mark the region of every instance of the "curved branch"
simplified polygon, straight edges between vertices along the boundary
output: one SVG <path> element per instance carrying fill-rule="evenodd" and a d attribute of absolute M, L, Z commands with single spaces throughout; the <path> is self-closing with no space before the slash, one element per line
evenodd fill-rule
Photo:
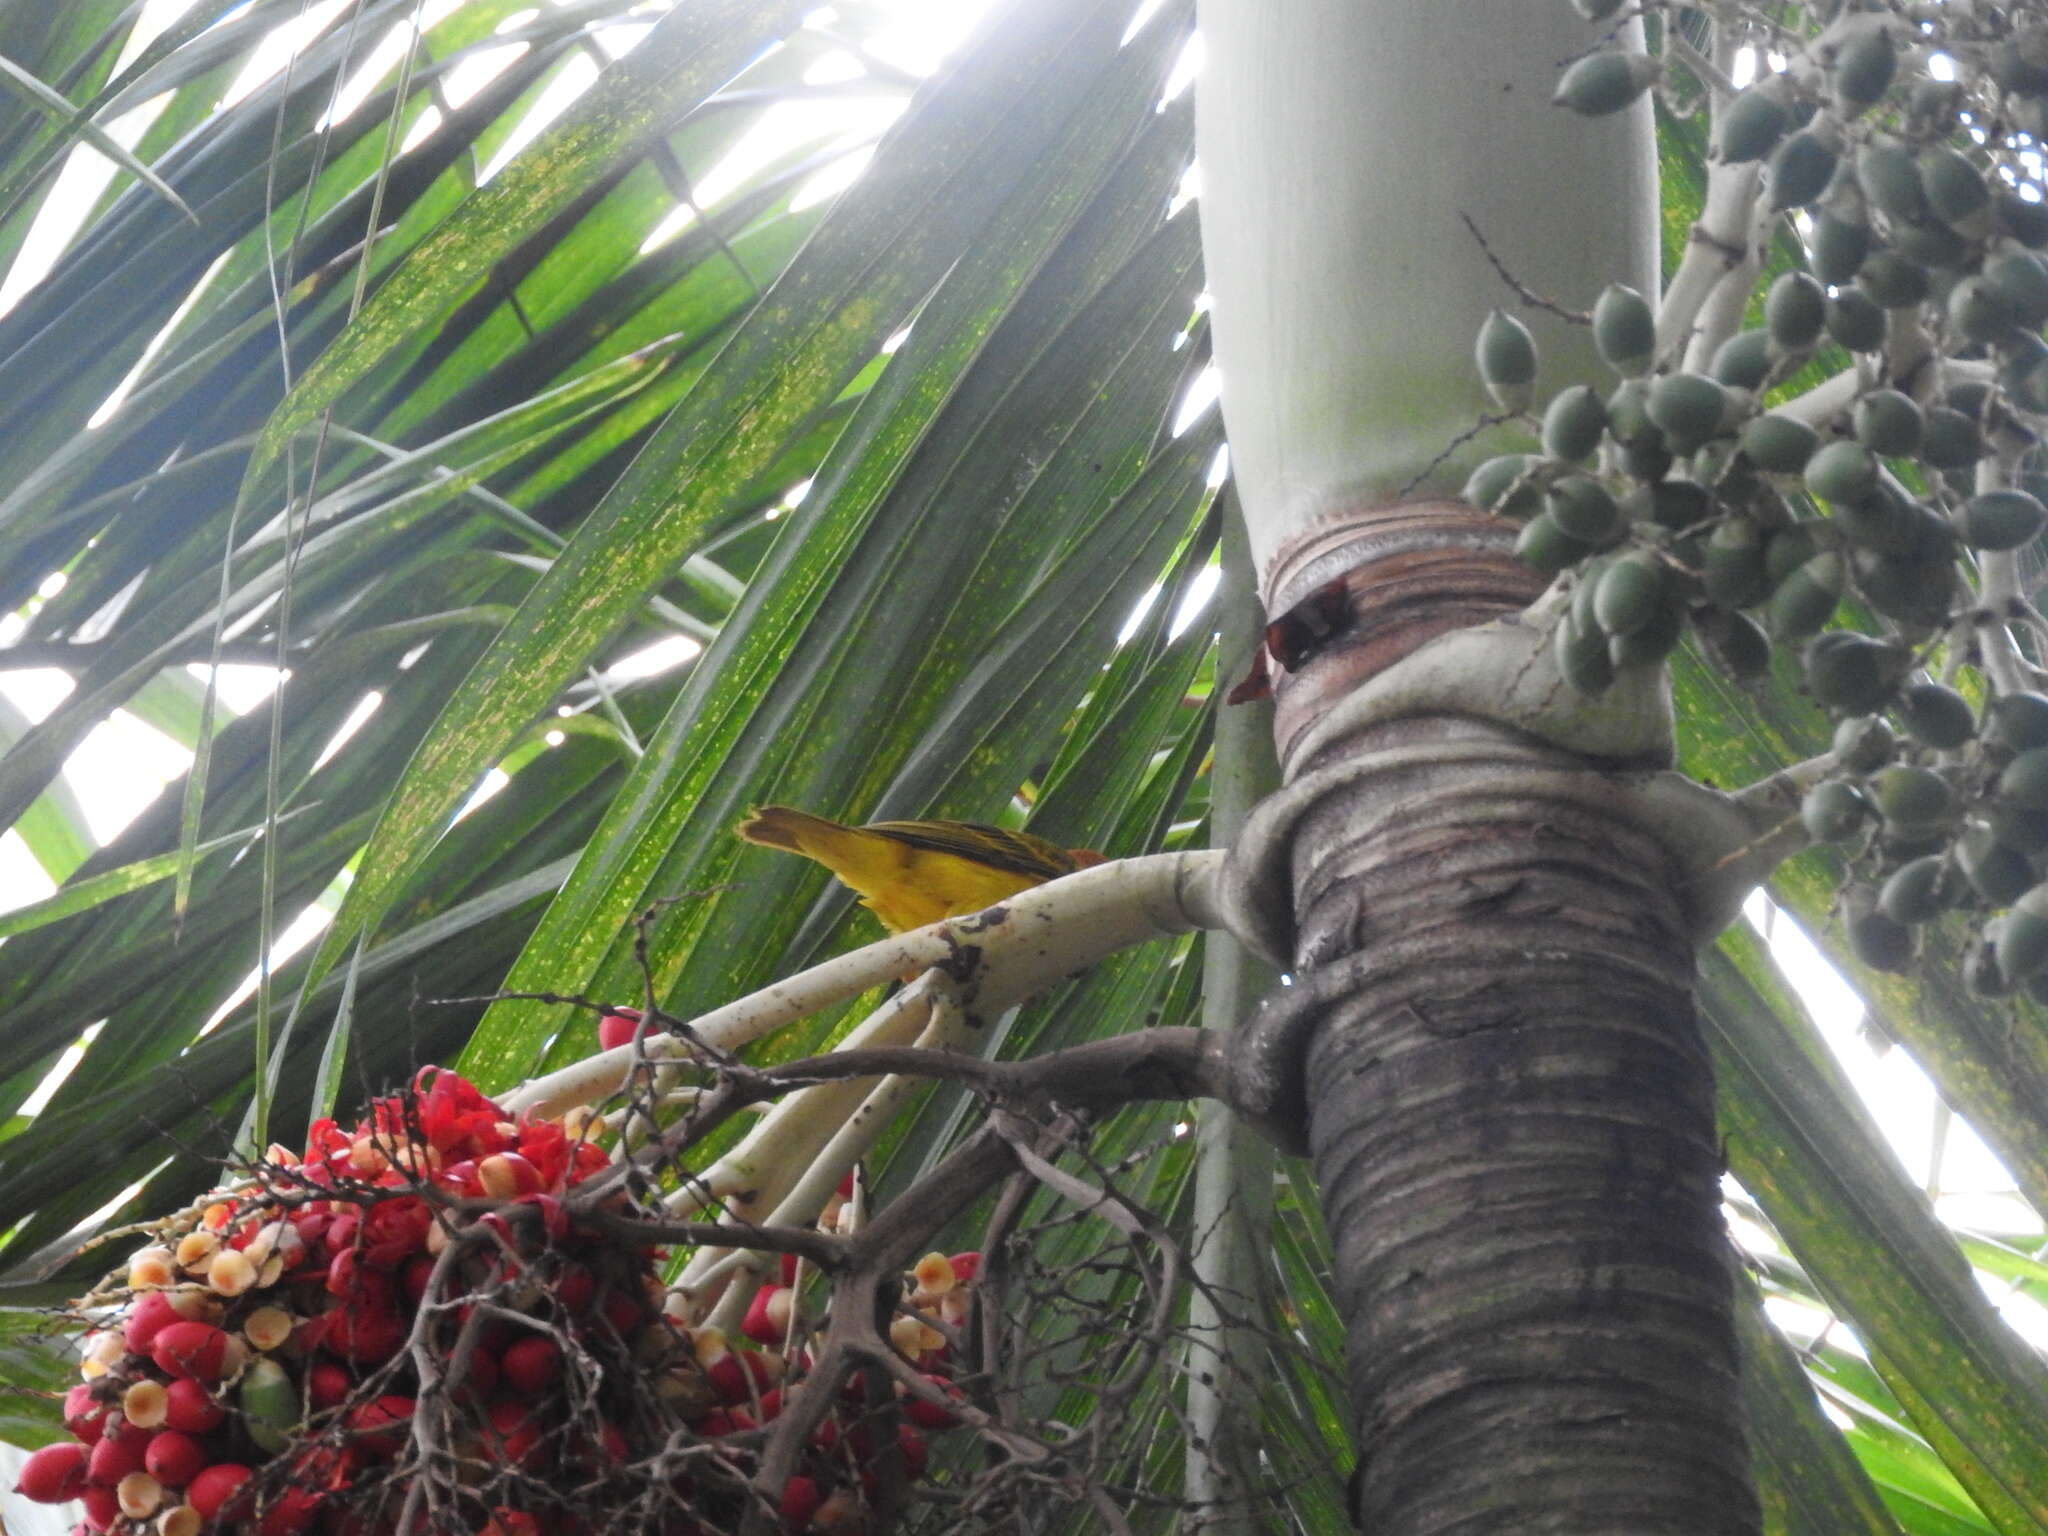
<path fill-rule="evenodd" d="M 991 1018 L 1061 978 L 1131 945 L 1196 929 L 1225 927 L 1216 883 L 1223 855 L 1214 849 L 1108 862 L 1032 889 L 981 912 L 900 934 L 830 960 L 688 1022 L 657 1017 L 675 1032 L 601 1052 L 509 1092 L 499 1100 L 507 1110 L 546 1118 L 608 1098 L 626 1085 L 637 1062 L 648 1060 L 703 1060 L 711 1053 L 733 1051 L 789 1023 L 908 973 L 939 969 L 957 977 L 970 1013 Z"/>

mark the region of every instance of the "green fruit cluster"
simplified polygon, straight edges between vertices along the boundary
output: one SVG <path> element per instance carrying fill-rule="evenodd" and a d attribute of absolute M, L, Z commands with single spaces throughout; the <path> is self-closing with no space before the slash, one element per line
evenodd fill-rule
<path fill-rule="evenodd" d="M 2030 691 L 1992 696 L 1980 708 L 1946 685 L 1923 680 L 1895 689 L 1889 717 L 1864 713 L 1843 719 L 1834 742 L 1835 771 L 1806 792 L 1799 815 L 1815 841 L 1841 845 L 1850 857 L 1851 880 L 1841 904 L 1846 934 L 1858 958 L 1877 970 L 1905 970 L 1916 956 L 1916 929 L 1952 910 L 1969 914 L 1978 931 L 1965 977 L 1979 995 L 1998 996 L 2021 990 L 2048 1002 L 2048 696 Z M 1854 674 L 1858 665 L 1828 659 L 1881 643 L 1835 631 L 1813 642 L 1841 641 L 1849 648 L 1823 656 L 1822 666 Z"/>
<path fill-rule="evenodd" d="M 1856 954 L 1876 968 L 1909 966 L 1921 925 L 1954 910 L 1977 929 L 1967 980 L 1986 996 L 2025 990 L 2048 1002 L 2048 696 L 1994 689 L 1977 671 L 1983 627 L 2035 616 L 1981 611 L 1983 562 L 2036 551 L 2048 529 L 2048 202 L 2033 155 L 2048 130 L 2048 20 L 2020 7 L 1857 7 L 1805 5 L 1774 36 L 1789 64 L 1715 104 L 1709 158 L 1724 166 L 1755 166 L 1760 198 L 1805 256 L 1754 294 L 1749 323 L 1700 360 L 1637 291 L 1610 285 L 1587 318 L 1609 381 L 1542 390 L 1535 338 L 1509 313 L 1489 318 L 1476 358 L 1496 403 L 1530 423 L 1534 448 L 1480 464 L 1463 491 L 1468 502 L 1518 522 L 1520 557 L 1558 580 L 1555 661 L 1573 688 L 1596 695 L 1630 668 L 1659 665 L 1688 632 L 1735 678 L 1759 675 L 1782 653 L 1812 699 L 1839 721 L 1834 767 L 1801 806 L 1807 832 L 1844 850 L 1850 872 L 1840 914 Z M 1666 64 L 1618 48 L 1618 33 L 1564 71 L 1557 101 L 1588 116 L 1618 110 L 1666 83 Z M 1857 387 L 1800 396 L 1811 363 Z M 1572 1 L 1590 21 L 1615 12 Z"/>

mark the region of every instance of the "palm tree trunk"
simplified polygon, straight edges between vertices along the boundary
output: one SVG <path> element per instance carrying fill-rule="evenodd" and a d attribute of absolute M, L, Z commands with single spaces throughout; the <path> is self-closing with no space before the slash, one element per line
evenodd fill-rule
<path fill-rule="evenodd" d="M 1450 1530 L 1728 1536 L 1757 1529 L 1738 1414 L 1710 1073 L 1692 1013 L 1692 960 L 1673 861 L 1652 835 L 1606 816 L 1571 790 L 1584 769 L 1566 754 L 1470 719 L 1409 717 L 1332 747 L 1363 770 L 1307 813 L 1295 835 L 1298 962 L 1324 1005 L 1306 1043 L 1310 1142 L 1333 1244 L 1359 1428 L 1358 1524 L 1374 1534 Z M 1548 774 L 1557 792 L 1530 788 Z"/>
<path fill-rule="evenodd" d="M 1661 676 L 1645 674 L 1596 734 L 1575 724 L 1563 686 L 1528 697 L 1529 664 L 1480 665 L 1361 710 L 1359 690 L 1439 635 L 1522 610 L 1542 586 L 1511 554 L 1512 529 L 1443 497 L 1476 458 L 1526 444 L 1527 428 L 1510 423 L 1451 447 L 1486 409 L 1468 359 L 1486 309 L 1516 302 L 1494 261 L 1527 287 L 1583 311 L 1609 279 L 1654 292 L 1655 189 L 1647 110 L 1587 126 L 1547 106 L 1558 63 L 1597 40 L 1562 0 L 1203 0 L 1206 58 L 1198 114 L 1204 232 L 1226 423 L 1268 617 L 1282 621 L 1276 731 L 1291 810 L 1259 831 L 1291 906 L 1293 985 L 1261 1036 L 1287 1054 L 1332 1234 L 1359 1433 L 1353 1513 L 1371 1536 L 1504 1532 L 1610 1536 L 1752 1536 L 1760 1527 L 1740 1418 L 1711 1074 L 1693 1015 L 1693 933 L 1684 863 L 1655 822 L 1626 810 L 1626 772 L 1669 761 L 1668 705 Z M 1589 375 L 1585 335 L 1534 315 L 1549 389 Z M 1508 622 L 1502 655 L 1548 656 L 1539 618 Z"/>

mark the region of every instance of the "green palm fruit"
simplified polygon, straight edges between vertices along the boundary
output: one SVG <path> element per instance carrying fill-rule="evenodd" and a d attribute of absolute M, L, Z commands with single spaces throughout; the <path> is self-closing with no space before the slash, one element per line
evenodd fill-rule
<path fill-rule="evenodd" d="M 1648 621 L 1628 632 L 1609 635 L 1608 646 L 1610 661 L 1617 671 L 1624 668 L 1654 665 L 1661 662 L 1675 649 L 1682 638 L 1686 611 L 1683 602 L 1674 595 L 1667 595 L 1665 601 L 1651 612 Z"/>
<path fill-rule="evenodd" d="M 1868 255 L 1855 280 L 1857 287 L 1874 303 L 1884 309 L 1910 308 L 1924 302 L 1931 290 L 1931 280 L 1926 268 L 1891 249 L 1878 249 Z M 1871 350 L 1867 345 L 1850 350 Z M 1845 347 L 1851 344 L 1837 335 Z"/>
<path fill-rule="evenodd" d="M 1603 360 L 1617 372 L 1633 378 L 1647 372 L 1653 360 L 1655 349 L 1655 318 L 1653 308 L 1640 292 L 1618 283 L 1605 288 L 1594 306 L 1592 324 L 1595 345 Z"/>
<path fill-rule="evenodd" d="M 1947 406 L 1934 406 L 1925 411 L 1920 454 L 1926 463 L 1935 469 L 1964 469 L 1975 465 L 1986 453 L 1983 437 L 1973 418 Z"/>
<path fill-rule="evenodd" d="M 1894 223 L 1890 230 L 1890 247 L 1896 254 L 1923 268 L 1957 268 L 1967 264 L 1971 248 L 1968 242 L 1949 225 L 1931 221 L 1914 223 Z M 1939 297 L 1940 277 L 1930 273 L 1930 293 Z"/>
<path fill-rule="evenodd" d="M 1670 470 L 1674 461 L 1674 455 L 1660 433 L 1653 427 L 1647 435 L 1637 440 L 1623 443 L 1620 457 L 1622 469 L 1631 477 L 1644 483 L 1654 483 L 1661 480 Z"/>
<path fill-rule="evenodd" d="M 1869 803 L 1854 786 L 1842 780 L 1826 780 L 1809 789 L 1802 800 L 1800 815 L 1808 834 L 1818 842 L 1840 842 L 1849 839 L 1864 825 L 1870 811 Z"/>
<path fill-rule="evenodd" d="M 1996 958 L 1994 925 L 1988 925 L 1983 935 L 1967 951 L 1963 962 L 1962 971 L 1965 986 L 1973 996 L 1985 998 L 1996 998 L 2010 995 L 2015 988 L 2005 978 Z"/>
<path fill-rule="evenodd" d="M 2012 309 L 2015 324 L 2023 329 L 2036 330 L 2048 322 L 2048 263 L 2030 251 L 2011 250 L 1991 258 L 1984 264 L 1983 275 Z"/>
<path fill-rule="evenodd" d="M 1686 480 L 1664 480 L 1652 485 L 1634 488 L 1623 499 L 1623 506 L 1632 519 L 1646 521 L 1673 532 L 1695 528 L 1713 514 L 1712 498 L 1702 485 Z"/>
<path fill-rule="evenodd" d="M 1987 811 L 1987 823 L 1993 836 L 2000 842 L 2031 856 L 2048 850 L 2048 811 L 1998 803 Z"/>
<path fill-rule="evenodd" d="M 1856 773 L 1870 773 L 1892 759 L 1895 748 L 1893 733 L 1885 721 L 1876 715 L 1850 716 L 1838 725 L 1833 738 L 1832 751 L 1844 768 Z"/>
<path fill-rule="evenodd" d="M 1744 608 L 1762 600 L 1771 590 L 1765 567 L 1763 536 L 1755 523 L 1745 518 L 1732 518 L 1717 526 L 1708 540 L 1702 567 L 1702 577 L 1707 597 L 1723 609 Z"/>
<path fill-rule="evenodd" d="M 1956 580 L 1953 564 L 1930 566 L 1912 558 L 1897 558 L 1861 548 L 1852 553 L 1851 570 L 1857 589 L 1874 610 L 1902 624 L 1922 628 L 1941 625 L 1947 618 Z"/>
<path fill-rule="evenodd" d="M 1930 921 L 1951 905 L 1946 879 L 1947 859 L 1937 854 L 1918 858 L 1902 866 L 1887 879 L 1878 894 L 1877 907 L 1884 916 L 1901 925 L 1914 926 Z"/>
<path fill-rule="evenodd" d="M 1873 453 L 1883 457 L 1911 456 L 1919 449 L 1924 432 L 1924 416 L 1918 404 L 1908 395 L 1892 388 L 1869 391 L 1857 401 L 1853 415 L 1853 428 L 1856 438 Z"/>
<path fill-rule="evenodd" d="M 1958 531 L 1966 544 L 1975 549 L 1995 552 L 2016 549 L 2032 541 L 2048 523 L 2048 507 L 2024 491 L 2008 489 L 1984 492 L 1970 499 L 1958 514 Z"/>
<path fill-rule="evenodd" d="M 1845 896 L 1844 929 L 1852 951 L 1858 961 L 1870 969 L 1893 973 L 1907 971 L 1911 966 L 1915 951 L 1915 938 L 1912 930 L 1878 910 L 1874 899 L 1867 890 L 1857 889 Z"/>
<path fill-rule="evenodd" d="M 1948 322 L 1954 331 L 1971 342 L 1991 344 L 2006 336 L 2016 325 L 2015 310 L 1997 286 L 1983 275 L 1970 275 L 1958 281 L 1949 293 L 1947 303 Z"/>
<path fill-rule="evenodd" d="M 1570 589 L 1569 617 L 1581 632 L 1591 632 L 1599 629 L 1595 603 L 1600 580 L 1615 557 L 1603 554 L 1588 560 L 1574 573 Z"/>
<path fill-rule="evenodd" d="M 2036 412 L 2048 410 L 2048 343 L 2030 332 L 2013 332 L 2000 340 L 1999 382 L 2021 409 Z"/>
<path fill-rule="evenodd" d="M 1814 275 L 1824 286 L 1837 287 L 1852 280 L 1871 249 L 1872 236 L 1868 226 L 1824 211 L 1815 220 L 1810 242 L 1809 255 Z"/>
<path fill-rule="evenodd" d="M 1560 480 L 1549 490 L 1546 502 L 1548 514 L 1562 532 L 1588 546 L 1597 548 L 1619 536 L 1624 528 L 1622 514 L 1612 495 L 1600 481 L 1588 475 L 1572 475 Z"/>
<path fill-rule="evenodd" d="M 2035 882 L 2030 861 L 2020 849 L 1999 840 L 1989 825 L 1977 824 L 1967 829 L 1957 844 L 1957 863 L 1972 889 L 1993 906 L 2005 906 L 2014 901 Z"/>
<path fill-rule="evenodd" d="M 1968 703 L 1959 692 L 1942 684 L 1924 682 L 1910 685 L 1903 690 L 1896 709 L 1902 728 L 1914 740 L 1938 750 L 1952 750 L 1960 747 L 1975 734 L 1975 717 Z"/>
<path fill-rule="evenodd" d="M 1701 638 L 1713 658 L 1734 678 L 1744 679 L 1761 675 L 1769 668 L 1770 642 L 1762 627 L 1747 615 L 1735 612 L 1706 611 L 1696 621 Z"/>
<path fill-rule="evenodd" d="M 1961 235 L 1980 240 L 1990 233 L 1992 222 L 1991 193 L 1983 173 L 1966 157 L 1943 143 L 1922 148 L 1916 160 L 1925 200 L 1942 220 Z"/>
<path fill-rule="evenodd" d="M 1743 450 L 1758 468 L 1770 473 L 1793 474 L 1801 472 L 1819 445 L 1819 434 L 1813 427 L 1793 417 L 1768 412 L 1752 418 L 1741 428 L 1740 441 Z"/>
<path fill-rule="evenodd" d="M 1554 575 L 1574 565 L 1593 551 L 1591 546 L 1563 532 L 1548 511 L 1535 516 L 1523 525 L 1515 546 L 1515 554 L 1527 564 L 1546 575 Z"/>
<path fill-rule="evenodd" d="M 1526 411 L 1532 400 L 1537 367 L 1537 356 L 1533 336 L 1523 323 L 1499 309 L 1493 309 L 1481 327 L 1474 352 L 1481 379 L 1497 403 L 1508 412 Z"/>
<path fill-rule="evenodd" d="M 1770 373 L 1772 361 L 1770 332 L 1761 329 L 1740 332 L 1729 338 L 1717 349 L 1710 363 L 1710 374 L 1717 382 L 1730 387 L 1754 391 L 1760 388 Z"/>
<path fill-rule="evenodd" d="M 1827 297 L 1821 282 L 1808 273 L 1795 270 L 1785 272 L 1775 279 L 1766 294 L 1764 316 L 1770 338 L 1787 351 L 1799 351 L 1813 344 L 1821 334 L 1826 319 Z"/>
<path fill-rule="evenodd" d="M 1877 771 L 1867 782 L 1868 793 L 1888 826 L 1910 834 L 1921 829 L 1930 829 L 1950 818 L 1957 806 L 1957 795 L 1945 777 L 1933 770 L 1910 764 L 1894 763 Z"/>
<path fill-rule="evenodd" d="M 1651 421 L 1662 431 L 1668 444 L 1675 453 L 1690 453 L 1720 432 L 1729 415 L 1729 399 L 1722 385 L 1707 376 L 1677 372 L 1657 379 L 1650 388 L 1647 407 Z"/>
<path fill-rule="evenodd" d="M 1834 99 L 1845 116 L 1853 116 L 1880 100 L 1889 88 L 1896 70 L 1896 51 L 1889 33 L 1879 27 L 1855 33 L 1841 45 L 1834 60 L 1832 78 Z"/>
<path fill-rule="evenodd" d="M 1872 496 L 1878 489 L 1879 466 L 1873 453 L 1861 443 L 1849 440 L 1836 440 L 1821 447 L 1811 456 L 1803 470 L 1804 483 L 1810 494 L 1832 503 L 1853 503 Z"/>
<path fill-rule="evenodd" d="M 1997 695 L 1986 706 L 1982 735 L 1986 742 L 2016 752 L 2023 752 L 2040 747 L 2048 747 L 2048 695 L 2024 691 Z"/>
<path fill-rule="evenodd" d="M 1613 668 L 1609 657 L 1607 638 L 1596 628 L 1582 628 L 1566 617 L 1556 628 L 1554 641 L 1559 668 L 1566 681 L 1577 691 L 1590 696 L 1604 692 L 1613 682 Z"/>
<path fill-rule="evenodd" d="M 1660 70 L 1656 60 L 1644 54 L 1605 50 L 1579 59 L 1565 70 L 1551 100 L 1584 116 L 1606 115 L 1624 109 L 1642 95 L 1657 80 Z"/>
<path fill-rule="evenodd" d="M 1542 431 L 1543 448 L 1551 457 L 1568 462 L 1587 460 L 1598 446 L 1607 424 L 1606 410 L 1600 396 L 1587 385 L 1574 385 L 1558 392 L 1552 399 L 1545 413 Z"/>
<path fill-rule="evenodd" d="M 2048 886 L 2036 885 L 2021 895 L 1999 924 L 1994 946 L 2000 970 L 2009 984 L 2018 985 L 2048 967 Z"/>
<path fill-rule="evenodd" d="M 1857 180 L 1870 203 L 1894 221 L 1909 223 L 1925 217 L 1929 211 L 1915 158 L 1911 150 L 1897 139 L 1887 135 L 1874 135 L 1856 151 L 1855 166 Z"/>
<path fill-rule="evenodd" d="M 1830 524 L 1840 531 L 1846 544 L 1856 551 L 1868 550 L 1897 558 L 1909 556 L 1915 547 L 1917 531 L 1913 525 L 1910 507 L 1905 499 L 1887 495 L 1882 487 L 1877 492 L 1857 500 L 1835 502 L 1830 509 Z"/>
<path fill-rule="evenodd" d="M 1792 112 L 1775 96 L 1776 86 L 1767 82 L 1752 86 L 1733 97 L 1722 110 L 1716 124 L 1716 155 L 1723 163 L 1745 163 L 1761 159 L 1774 148 L 1792 123 Z"/>
<path fill-rule="evenodd" d="M 1890 647 L 1851 631 L 1832 631 L 1815 636 L 1806 647 L 1802 660 L 1808 690 L 1822 706 L 1838 714 L 1867 714 L 1884 702 L 1895 686 L 1900 662 Z"/>
<path fill-rule="evenodd" d="M 301 1420 L 299 1394 L 284 1366 L 267 1357 L 259 1357 L 250 1364 L 241 1378 L 237 1395 L 244 1430 L 259 1447 L 275 1455 L 288 1444 L 290 1430 Z"/>
<path fill-rule="evenodd" d="M 1778 582 L 1767 607 L 1767 624 L 1771 633 L 1780 640 L 1803 639 L 1820 631 L 1831 618 L 1839 601 L 1845 578 L 1842 556 L 1831 551 L 1816 555 Z"/>
<path fill-rule="evenodd" d="M 2048 245 L 2048 202 L 2024 198 L 2012 189 L 2000 188 L 1994 191 L 1995 224 L 2007 235 L 2030 249 L 2037 249 Z"/>
<path fill-rule="evenodd" d="M 1839 345 L 1850 352 L 1872 352 L 1883 346 L 1887 328 L 1883 309 L 1870 295 L 1857 288 L 1843 288 L 1829 300 L 1826 333 Z"/>
<path fill-rule="evenodd" d="M 1789 575 L 1822 551 L 1816 531 L 1821 525 L 1816 520 L 1795 523 L 1771 533 L 1766 541 L 1765 566 L 1767 579 L 1774 588 Z"/>
<path fill-rule="evenodd" d="M 1647 626 L 1669 604 L 1672 593 L 1671 573 L 1660 559 L 1646 552 L 1639 551 L 1616 558 L 1600 576 L 1592 609 L 1599 627 L 1610 636 L 1628 635 Z"/>
<path fill-rule="evenodd" d="M 1608 395 L 1604 405 L 1607 433 L 1618 443 L 1624 445 L 1661 441 L 1661 436 L 1648 416 L 1647 407 L 1648 384 L 1641 378 L 1625 378 Z"/>
<path fill-rule="evenodd" d="M 1608 19 L 1620 9 L 1625 0 L 1572 0 L 1573 8 L 1586 20 L 1596 22 Z"/>
<path fill-rule="evenodd" d="M 1540 456 L 1531 454 L 1508 454 L 1489 459 L 1477 467 L 1465 483 L 1460 497 L 1473 507 L 1511 517 L 1532 516 L 1541 507 L 1541 491 L 1532 474 L 1544 461 Z"/>
<path fill-rule="evenodd" d="M 1819 133 L 1809 129 L 1793 133 L 1779 143 L 1770 158 L 1767 171 L 1770 208 L 1779 212 L 1808 205 L 1821 196 L 1834 176 L 1838 160 L 1837 152 Z"/>
<path fill-rule="evenodd" d="M 2021 752 L 2000 772 L 1996 791 L 1999 799 L 2006 804 L 2034 811 L 2048 811 L 2048 747 L 2034 747 Z"/>

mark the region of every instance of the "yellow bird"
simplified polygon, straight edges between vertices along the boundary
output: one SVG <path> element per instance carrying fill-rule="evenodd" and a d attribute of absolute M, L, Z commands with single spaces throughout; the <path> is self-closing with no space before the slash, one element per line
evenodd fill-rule
<path fill-rule="evenodd" d="M 944 918 L 976 912 L 1033 886 L 1103 861 L 1100 852 L 1064 849 L 1044 839 L 983 824 L 952 821 L 885 821 L 856 828 L 788 807 L 773 805 L 755 809 L 735 831 L 745 841 L 801 854 L 827 866 L 893 932 L 903 932 Z"/>

